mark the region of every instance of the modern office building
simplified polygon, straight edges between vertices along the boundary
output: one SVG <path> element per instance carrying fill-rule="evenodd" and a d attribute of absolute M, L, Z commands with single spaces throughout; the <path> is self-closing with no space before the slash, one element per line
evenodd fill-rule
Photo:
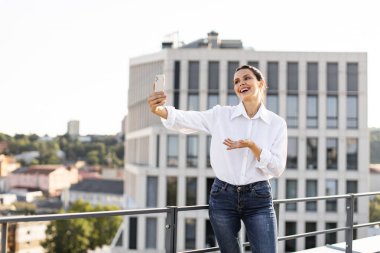
<path fill-rule="evenodd" d="M 67 133 L 70 137 L 74 137 L 75 138 L 79 136 L 80 122 L 77 120 L 72 120 L 67 123 Z"/>
<path fill-rule="evenodd" d="M 208 192 L 214 176 L 210 163 L 209 150 L 210 136 L 203 133 L 186 135 L 164 129 L 158 117 L 150 113 L 146 100 L 151 92 L 155 75 L 163 73 L 166 77 L 166 92 L 168 96 L 168 104 L 184 110 L 206 110 L 217 104 L 226 105 L 236 105 L 238 101 L 233 89 L 232 80 L 235 69 L 242 64 L 249 64 L 258 67 L 263 73 L 269 86 L 266 99 L 267 107 L 284 118 L 288 125 L 288 154 L 287 167 L 281 178 L 271 180 L 274 199 L 332 195 L 368 191 L 369 170 L 369 145 L 367 123 L 367 53 L 327 52 L 264 52 L 244 48 L 240 40 L 219 40 L 217 32 L 210 32 L 207 37 L 174 49 L 172 42 L 165 42 L 161 51 L 131 59 L 129 73 L 128 122 L 126 138 L 125 189 L 129 208 L 201 205 L 208 203 Z M 280 236 L 344 226 L 346 221 L 344 199 L 282 205 L 280 209 L 279 230 Z M 153 214 L 128 218 L 124 222 L 123 252 L 164 252 L 165 242 L 165 215 Z M 207 211 L 179 212 L 177 251 L 215 246 Z M 279 243 L 279 252 L 294 251 L 344 241 L 344 232 L 325 234 Z M 362 223 L 368 220 L 368 199 L 359 199 L 355 208 L 355 222 Z M 359 238 L 367 235 L 365 230 L 358 230 L 354 236 Z"/>

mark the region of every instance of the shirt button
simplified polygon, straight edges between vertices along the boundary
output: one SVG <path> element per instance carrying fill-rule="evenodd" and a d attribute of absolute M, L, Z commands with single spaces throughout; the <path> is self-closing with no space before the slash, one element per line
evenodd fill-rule
<path fill-rule="evenodd" d="M 237 190 L 237 192 L 240 192 L 241 191 L 241 187 L 238 187 Z"/>

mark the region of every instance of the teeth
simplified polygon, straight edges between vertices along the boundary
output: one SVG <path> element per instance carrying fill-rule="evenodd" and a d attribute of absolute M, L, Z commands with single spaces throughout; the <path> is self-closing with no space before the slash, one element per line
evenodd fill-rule
<path fill-rule="evenodd" d="M 248 88 L 244 88 L 239 91 L 242 93 L 248 91 Z"/>

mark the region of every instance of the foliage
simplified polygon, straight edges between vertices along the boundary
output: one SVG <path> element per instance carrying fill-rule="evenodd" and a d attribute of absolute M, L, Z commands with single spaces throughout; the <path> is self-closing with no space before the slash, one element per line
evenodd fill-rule
<path fill-rule="evenodd" d="M 48 226 L 46 232 L 46 240 L 41 245 L 45 248 L 47 252 L 66 253 L 64 252 L 79 253 L 83 253 L 90 249 L 95 249 L 95 248 L 110 244 L 122 221 L 122 217 L 118 216 L 109 216 L 111 217 L 66 220 L 52 221 Z M 111 206 L 93 206 L 87 202 L 81 201 L 75 201 L 68 211 L 69 213 L 80 212 L 109 211 L 118 209 L 117 207 Z"/>
<path fill-rule="evenodd" d="M 26 215 L 30 214 L 34 214 L 36 210 L 36 205 L 34 203 L 22 202 L 17 202 L 19 201 L 13 203 L 14 208 L 15 206 L 16 211 L 14 213 Z"/>
<path fill-rule="evenodd" d="M 7 154 L 14 155 L 29 151 L 38 151 L 40 155 L 38 159 L 32 161 L 32 165 L 41 164 L 57 164 L 82 160 L 86 161 L 90 165 L 102 165 L 110 167 L 122 167 L 124 158 L 124 146 L 122 140 L 117 139 L 116 136 L 89 136 L 92 140 L 88 142 L 83 142 L 76 138 L 71 138 L 67 135 L 58 136 L 50 140 L 41 139 L 38 135 L 34 134 L 29 135 L 17 134 L 13 137 L 2 133 L 0 133 L 0 142 L 8 142 L 8 150 L 3 152 Z M 57 155 L 59 151 L 63 151 L 65 157 L 61 158 Z M 23 162 L 21 161 L 23 165 L 30 165 Z"/>
<path fill-rule="evenodd" d="M 371 200 L 369 205 L 370 211 L 370 222 L 375 222 L 380 221 L 380 196 L 376 196 L 375 198 Z"/>

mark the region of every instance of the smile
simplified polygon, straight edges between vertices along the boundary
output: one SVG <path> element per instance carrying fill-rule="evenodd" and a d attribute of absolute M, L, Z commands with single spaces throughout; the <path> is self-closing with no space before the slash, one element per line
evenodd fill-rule
<path fill-rule="evenodd" d="M 250 88 L 246 87 L 242 87 L 244 88 L 240 89 L 239 93 L 240 91 L 240 93 L 244 93 L 250 90 Z"/>

